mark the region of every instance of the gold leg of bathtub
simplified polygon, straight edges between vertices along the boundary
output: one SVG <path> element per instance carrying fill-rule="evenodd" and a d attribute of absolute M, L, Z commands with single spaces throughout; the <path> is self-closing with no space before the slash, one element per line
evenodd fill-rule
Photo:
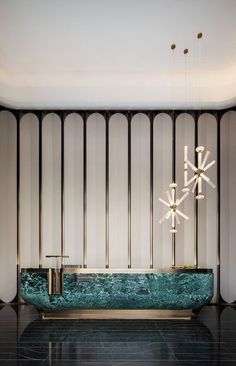
<path fill-rule="evenodd" d="M 175 320 L 189 320 L 195 316 L 192 310 L 188 309 L 184 310 L 94 310 L 90 310 L 80 309 L 82 310 L 74 309 L 68 309 L 64 310 L 44 310 L 41 314 L 43 320 L 56 319 L 104 319 L 152 319 Z"/>

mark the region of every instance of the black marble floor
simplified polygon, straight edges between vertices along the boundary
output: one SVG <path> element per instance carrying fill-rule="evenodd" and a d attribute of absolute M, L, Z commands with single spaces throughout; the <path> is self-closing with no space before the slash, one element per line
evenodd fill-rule
<path fill-rule="evenodd" d="M 135 321 L 123 321 L 119 320 L 109 321 L 73 321 L 69 320 L 59 321 L 41 321 L 36 310 L 30 306 L 22 306 L 14 308 L 14 306 L 2 305 L 0 309 L 0 366 L 32 366 L 36 365 L 48 366 L 61 365 L 70 366 L 74 365 L 87 366 L 145 366 L 175 366 L 204 365 L 223 366 L 236 365 L 236 307 L 226 307 L 218 308 L 214 306 L 207 306 L 202 309 L 198 318 L 188 321 L 179 320 L 173 321 L 147 321 L 143 320 Z"/>

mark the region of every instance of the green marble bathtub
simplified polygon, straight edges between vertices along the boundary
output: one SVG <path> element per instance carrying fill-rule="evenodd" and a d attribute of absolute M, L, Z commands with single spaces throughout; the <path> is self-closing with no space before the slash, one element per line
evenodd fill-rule
<path fill-rule="evenodd" d="M 48 295 L 48 289 L 47 270 L 26 269 L 21 272 L 21 296 L 28 303 L 33 305 L 40 310 L 51 309 L 55 310 L 70 309 L 198 309 L 210 302 L 213 296 L 213 274 L 211 270 L 172 270 L 165 272 L 150 271 L 145 273 L 136 271 L 116 272 L 103 272 L 75 271 L 71 270 L 63 274 L 64 291 L 63 295 Z"/>

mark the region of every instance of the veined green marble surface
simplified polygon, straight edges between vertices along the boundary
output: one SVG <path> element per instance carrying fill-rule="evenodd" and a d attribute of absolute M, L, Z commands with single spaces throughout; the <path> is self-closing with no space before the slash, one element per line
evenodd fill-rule
<path fill-rule="evenodd" d="M 213 283 L 214 281 L 212 273 L 108 273 L 78 273 L 64 273 L 64 295 L 48 295 L 47 275 L 42 273 L 21 273 L 21 297 L 28 303 L 33 305 L 40 310 L 47 309 L 66 309 L 70 308 L 85 309 L 197 309 L 209 302 L 213 296 Z"/>

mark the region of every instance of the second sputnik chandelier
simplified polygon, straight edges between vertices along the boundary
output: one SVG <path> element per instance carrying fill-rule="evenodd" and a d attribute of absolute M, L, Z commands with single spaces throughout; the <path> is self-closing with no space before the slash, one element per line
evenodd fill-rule
<path fill-rule="evenodd" d="M 174 236 L 177 232 L 176 224 L 180 224 L 180 216 L 186 220 L 190 219 L 179 209 L 179 206 L 188 196 L 190 192 L 195 193 L 196 200 L 200 200 L 205 198 L 202 188 L 204 181 L 208 184 L 213 188 L 215 188 L 215 185 L 208 177 L 206 172 L 215 164 L 215 160 L 208 162 L 210 151 L 207 150 L 204 156 L 205 147 L 201 146 L 196 147 L 195 152 L 197 154 L 196 159 L 197 164 L 192 163 L 188 156 L 188 147 L 184 145 L 184 185 L 182 189 L 183 194 L 181 198 L 176 198 L 176 192 L 177 184 L 174 182 L 170 183 L 169 187 L 172 191 L 166 190 L 167 201 L 161 198 L 158 200 L 168 207 L 168 210 L 159 222 L 160 224 L 167 220 L 171 217 L 171 229 L 169 230 Z M 200 42 L 203 33 L 198 33 L 197 37 Z M 172 54 L 174 54 L 175 46 L 173 43 L 171 46 Z M 186 84 L 187 75 L 186 70 L 186 63 L 185 65 L 185 84 Z M 193 172 L 193 176 L 189 177 L 189 168 Z M 185 57 L 188 53 L 188 48 L 184 50 Z M 200 61 L 200 43 L 199 44 L 199 63 Z M 173 84 L 172 86 L 172 99 L 173 97 Z M 185 85 L 185 94 L 187 89 L 187 85 Z M 192 188 L 189 187 L 192 183 Z M 186 94 L 185 95 L 186 100 Z"/>

